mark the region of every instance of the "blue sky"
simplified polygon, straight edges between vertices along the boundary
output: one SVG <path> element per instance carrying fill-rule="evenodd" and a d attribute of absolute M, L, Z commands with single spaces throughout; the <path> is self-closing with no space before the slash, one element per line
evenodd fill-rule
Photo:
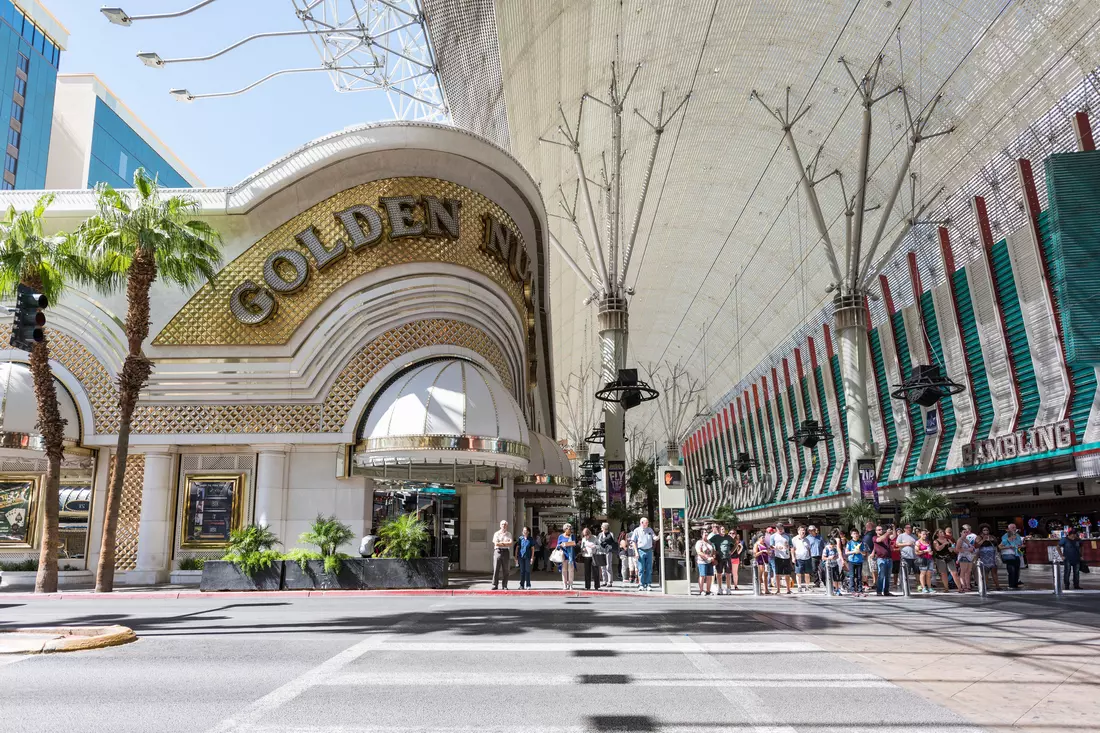
<path fill-rule="evenodd" d="M 209 186 L 231 186 L 264 165 L 310 140 L 351 125 L 392 118 L 390 107 L 383 92 L 336 93 L 326 72 L 287 75 L 275 78 L 241 96 L 184 103 L 173 100 L 167 90 L 180 87 L 199 93 L 237 89 L 279 69 L 319 65 L 319 56 L 306 36 L 256 40 L 214 61 L 171 65 L 159 69 L 147 68 L 135 56 L 140 51 L 155 51 L 164 58 L 206 55 L 256 32 L 301 29 L 289 0 L 221 0 L 180 19 L 137 22 L 128 28 L 110 24 L 99 11 L 101 0 L 40 0 L 71 33 L 67 50 L 62 56 L 60 73 L 94 73 Z M 196 0 L 110 0 L 132 15 L 165 12 L 193 6 Z"/>

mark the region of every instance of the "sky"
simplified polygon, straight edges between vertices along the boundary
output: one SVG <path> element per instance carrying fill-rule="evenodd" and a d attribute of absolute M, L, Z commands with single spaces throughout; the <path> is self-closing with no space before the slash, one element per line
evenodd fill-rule
<path fill-rule="evenodd" d="M 353 125 L 393 118 L 384 92 L 337 93 L 325 71 L 279 76 L 240 96 L 183 103 L 168 95 L 171 88 L 185 88 L 195 94 L 238 89 L 278 69 L 319 66 L 319 56 L 306 36 L 256 40 L 213 61 L 172 64 L 159 69 L 147 67 L 136 58 L 137 52 L 154 51 L 164 58 L 206 55 L 257 32 L 302 29 L 289 0 L 221 0 L 181 18 L 135 22 L 129 27 L 111 25 L 99 11 L 101 0 L 40 0 L 70 32 L 69 44 L 61 59 L 60 73 L 95 73 L 208 187 L 232 186 L 260 168 L 309 141 Z M 196 0 L 111 0 L 131 15 L 168 12 L 193 6 Z"/>

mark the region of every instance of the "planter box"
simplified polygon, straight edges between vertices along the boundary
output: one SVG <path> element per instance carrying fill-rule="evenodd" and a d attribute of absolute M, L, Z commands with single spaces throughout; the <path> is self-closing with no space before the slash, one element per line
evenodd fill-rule
<path fill-rule="evenodd" d="M 200 584 L 203 570 L 173 570 L 170 574 L 170 583 L 174 585 L 189 585 L 194 586 Z"/>
<path fill-rule="evenodd" d="M 447 558 L 425 558 L 409 561 L 385 558 L 351 558 L 343 561 L 338 575 L 323 572 L 323 561 L 308 561 L 304 572 L 293 560 L 285 562 L 283 588 L 287 590 L 336 589 L 387 589 L 442 588 L 447 586 Z"/>
<path fill-rule="evenodd" d="M 201 573 L 200 591 L 253 591 L 257 590 L 276 591 L 281 589 L 284 561 L 276 561 L 268 568 L 251 577 L 247 576 L 233 563 L 226 561 L 207 561 Z"/>
<path fill-rule="evenodd" d="M 16 590 L 33 589 L 36 581 L 37 571 L 18 572 L 12 571 L 1 571 L 0 576 L 0 587 Z M 89 570 L 58 571 L 58 589 L 94 585 L 94 573 Z"/>

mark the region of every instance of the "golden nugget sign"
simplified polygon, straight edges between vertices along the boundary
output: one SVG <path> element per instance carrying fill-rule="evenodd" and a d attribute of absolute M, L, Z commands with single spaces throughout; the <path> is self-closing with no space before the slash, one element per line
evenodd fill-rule
<path fill-rule="evenodd" d="M 344 257 L 404 238 L 459 239 L 462 201 L 454 198 L 403 195 L 379 197 L 377 208 L 367 204 L 353 205 L 334 214 L 344 236 L 325 243 L 314 225 L 309 225 L 293 236 L 299 247 L 278 249 L 269 255 L 263 264 L 262 285 L 250 279 L 241 282 L 230 294 L 230 311 L 237 321 L 250 325 L 262 324 L 276 312 L 279 297 L 297 292 L 308 285 L 312 270 L 320 272 Z M 524 245 L 507 226 L 488 213 L 482 217 L 483 230 L 480 250 L 505 265 L 512 281 L 529 286 L 531 278 L 530 263 Z"/>
<path fill-rule="evenodd" d="M 962 462 L 964 466 L 971 466 L 1003 460 L 1030 456 L 1071 447 L 1075 441 L 1071 420 L 1066 419 L 1059 422 L 1019 431 L 995 438 L 977 441 L 962 447 Z"/>

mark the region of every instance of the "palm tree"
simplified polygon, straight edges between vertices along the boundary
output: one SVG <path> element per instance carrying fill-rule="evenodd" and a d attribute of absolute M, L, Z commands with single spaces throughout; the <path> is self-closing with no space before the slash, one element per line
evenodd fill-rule
<path fill-rule="evenodd" d="M 912 490 L 908 496 L 903 501 L 901 518 L 903 522 L 912 523 L 924 521 L 939 521 L 951 517 L 950 501 L 946 495 L 934 489 L 925 487 L 920 487 Z"/>
<path fill-rule="evenodd" d="M 615 501 L 610 504 L 607 513 L 609 519 L 618 523 L 622 529 L 626 529 L 633 525 L 640 517 L 636 507 L 625 502 Z"/>
<path fill-rule="evenodd" d="M 879 516 L 879 512 L 872 503 L 866 500 L 860 500 L 844 508 L 841 513 L 841 520 L 850 527 L 858 529 L 862 532 L 865 523 L 869 521 L 877 521 Z"/>
<path fill-rule="evenodd" d="M 169 283 L 185 288 L 193 287 L 203 279 L 212 280 L 221 262 L 220 237 L 207 223 L 193 218 L 199 209 L 198 201 L 185 195 L 162 197 L 159 184 L 148 176 L 142 167 L 134 172 L 134 193 L 122 193 L 105 184 L 96 187 L 96 213 L 77 228 L 76 238 L 93 262 L 106 290 L 119 290 L 125 285 L 127 300 L 126 335 L 128 352 L 118 379 L 120 419 L 115 465 L 106 501 L 103 535 L 96 581 L 96 592 L 113 591 L 117 523 L 127 460 L 132 417 L 139 394 L 151 374 L 154 363 L 144 355 L 142 348 L 150 329 L 150 290 L 158 275 Z"/>
<path fill-rule="evenodd" d="M 574 493 L 574 503 L 581 515 L 582 519 L 585 518 L 590 521 L 603 511 L 604 506 L 602 497 L 597 489 L 593 486 L 583 486 Z"/>
<path fill-rule="evenodd" d="M 736 528 L 739 523 L 739 520 L 733 508 L 727 504 L 718 507 L 714 514 L 713 518 L 715 522 L 728 528 Z"/>
<path fill-rule="evenodd" d="M 31 288 L 34 292 L 44 294 L 50 303 L 55 303 L 65 287 L 67 279 L 86 280 L 89 272 L 79 254 L 64 235 L 46 236 L 43 231 L 42 216 L 53 200 L 53 194 L 40 197 L 32 211 L 17 212 L 11 206 L 0 226 L 0 292 L 15 293 L 19 285 Z M 45 507 L 45 524 L 41 541 L 35 592 L 56 592 L 58 579 L 59 509 L 59 486 L 64 434 L 66 422 L 61 416 L 53 377 L 49 364 L 49 341 L 47 336 L 31 347 L 29 358 L 38 410 L 38 428 L 43 438 L 47 467 L 41 499 Z"/>

